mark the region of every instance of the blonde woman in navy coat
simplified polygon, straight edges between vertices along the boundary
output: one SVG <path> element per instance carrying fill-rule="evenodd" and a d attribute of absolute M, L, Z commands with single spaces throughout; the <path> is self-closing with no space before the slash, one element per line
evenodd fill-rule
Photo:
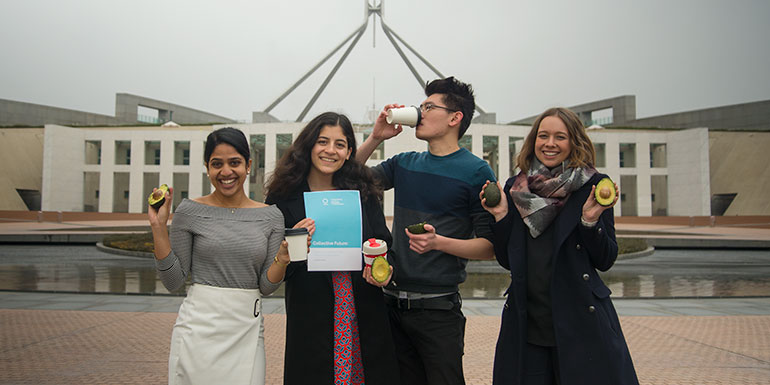
<path fill-rule="evenodd" d="M 575 384 L 608 385 L 639 384 L 616 312 L 610 300 L 610 291 L 597 274 L 597 270 L 606 271 L 615 263 L 618 251 L 615 235 L 613 209 L 620 191 L 615 184 L 616 198 L 608 207 L 599 205 L 594 196 L 596 185 L 605 176 L 595 170 L 595 150 L 577 115 L 568 109 L 552 108 L 537 117 L 516 161 L 521 172 L 507 181 L 502 191 L 504 197 L 496 207 L 488 207 L 481 192 L 483 207 L 495 216 L 494 245 L 498 262 L 512 274 L 502 315 L 502 323 L 495 354 L 493 384 Z"/>

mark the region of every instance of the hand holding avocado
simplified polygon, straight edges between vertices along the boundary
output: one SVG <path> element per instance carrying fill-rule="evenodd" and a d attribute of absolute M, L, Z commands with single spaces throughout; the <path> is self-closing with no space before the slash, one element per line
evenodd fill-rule
<path fill-rule="evenodd" d="M 391 279 L 393 274 L 393 266 L 389 264 L 384 257 L 377 257 L 372 265 L 373 266 L 364 266 L 363 277 L 370 284 L 379 287 L 383 287 L 387 286 Z M 374 268 L 376 271 L 372 272 Z"/>
<path fill-rule="evenodd" d="M 438 244 L 439 237 L 436 233 L 435 227 L 425 222 L 422 222 L 417 224 L 411 225 L 404 229 L 405 233 L 409 238 L 410 249 L 420 254 L 433 250 L 439 249 Z"/>
<path fill-rule="evenodd" d="M 482 207 L 489 212 L 495 217 L 495 221 L 498 222 L 506 216 L 508 211 L 508 204 L 507 199 L 503 193 L 502 189 L 498 183 L 487 180 L 479 194 L 479 198 L 481 201 Z"/>
<path fill-rule="evenodd" d="M 173 189 L 165 184 L 163 184 L 158 188 L 154 188 L 152 193 L 148 196 L 148 215 L 151 226 L 165 225 L 170 215 L 171 204 L 173 195 Z"/>
<path fill-rule="evenodd" d="M 603 211 L 612 207 L 617 203 L 620 195 L 620 188 L 609 178 L 604 178 L 591 188 L 592 190 L 587 199 L 583 207 L 582 215 L 584 220 L 588 222 L 596 222 Z"/>

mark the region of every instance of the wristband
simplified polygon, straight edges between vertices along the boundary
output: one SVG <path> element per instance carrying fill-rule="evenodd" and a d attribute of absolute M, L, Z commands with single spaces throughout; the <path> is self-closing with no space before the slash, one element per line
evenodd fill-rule
<path fill-rule="evenodd" d="M 598 222 L 598 220 L 596 221 L 590 222 L 586 220 L 582 215 L 581 218 L 581 223 L 584 227 L 591 228 L 595 227 Z"/>
<path fill-rule="evenodd" d="M 284 263 L 280 261 L 276 255 L 274 258 L 274 263 L 278 264 L 279 266 L 286 267 L 290 264 L 288 263 Z"/>

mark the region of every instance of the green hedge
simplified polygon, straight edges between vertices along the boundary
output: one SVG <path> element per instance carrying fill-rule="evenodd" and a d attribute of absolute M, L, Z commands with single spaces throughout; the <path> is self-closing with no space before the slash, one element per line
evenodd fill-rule
<path fill-rule="evenodd" d="M 647 249 L 648 245 L 646 239 L 642 238 L 617 238 L 619 250 L 618 254 L 625 254 L 642 251 Z"/>
<path fill-rule="evenodd" d="M 146 233 L 124 234 L 114 234 L 105 236 L 102 241 L 105 246 L 120 249 L 133 251 L 148 252 L 153 253 L 154 244 L 151 231 Z"/>

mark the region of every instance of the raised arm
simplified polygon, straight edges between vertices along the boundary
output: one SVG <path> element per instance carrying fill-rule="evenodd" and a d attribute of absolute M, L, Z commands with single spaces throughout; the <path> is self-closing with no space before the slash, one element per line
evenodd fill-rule
<path fill-rule="evenodd" d="M 403 127 L 399 125 L 388 124 L 386 119 L 387 117 L 387 111 L 392 108 L 397 108 L 404 107 L 403 105 L 395 104 L 390 104 L 385 106 L 378 116 L 373 127 L 372 133 L 358 148 L 356 154 L 356 160 L 364 165 L 368 159 L 380 143 L 397 135 L 403 131 Z"/>
<path fill-rule="evenodd" d="M 187 216 L 180 214 L 175 215 L 174 222 L 169 235 L 167 223 L 172 202 L 173 189 L 169 189 L 166 195 L 166 202 L 156 211 L 153 207 L 148 208 L 148 216 L 150 221 L 154 243 L 154 250 L 158 275 L 165 287 L 170 291 L 174 291 L 183 286 L 186 278 L 190 271 L 193 238 L 191 233 L 187 231 L 189 220 Z"/>

